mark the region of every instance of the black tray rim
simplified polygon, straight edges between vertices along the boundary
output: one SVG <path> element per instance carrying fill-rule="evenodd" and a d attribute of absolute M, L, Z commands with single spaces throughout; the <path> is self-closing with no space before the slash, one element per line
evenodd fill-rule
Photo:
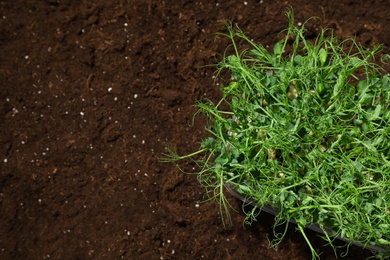
<path fill-rule="evenodd" d="M 253 206 L 258 206 L 258 203 L 254 199 L 250 198 L 244 196 L 235 189 L 232 183 L 225 183 L 224 186 L 228 192 L 236 198 L 240 200 L 244 203 Z M 373 251 L 385 253 L 390 253 L 390 248 L 388 249 L 375 245 L 365 245 L 364 243 L 357 241 L 353 241 L 344 238 L 340 236 L 337 236 L 336 239 L 346 242 L 359 247 Z M 278 210 L 266 205 L 261 206 L 261 210 L 269 214 L 276 216 L 278 212 Z M 323 235 L 324 235 L 324 231 L 322 230 L 318 224 L 307 224 L 306 228 L 314 231 Z M 329 228 L 325 228 L 327 233 L 330 237 L 334 237 L 332 230 Z M 289 222 L 296 224 L 298 223 L 295 220 L 291 219 Z"/>

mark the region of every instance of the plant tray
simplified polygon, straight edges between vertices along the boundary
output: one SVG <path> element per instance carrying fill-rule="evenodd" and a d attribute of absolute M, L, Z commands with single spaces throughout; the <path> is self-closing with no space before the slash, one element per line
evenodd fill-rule
<path fill-rule="evenodd" d="M 390 253 L 390 248 L 386 248 L 375 245 L 366 245 L 360 242 L 356 241 L 351 241 L 340 236 L 336 236 L 337 239 L 345 242 L 350 243 L 356 246 L 373 251 L 386 253 Z M 237 191 L 232 184 L 228 183 L 224 185 L 227 190 L 231 194 L 236 198 L 240 200 L 246 204 L 253 206 L 258 206 L 258 202 L 257 204 L 255 200 L 248 198 L 244 196 L 238 192 Z M 276 216 L 278 212 L 278 210 L 266 205 L 261 206 L 261 210 L 269 214 Z M 314 231 L 321 234 L 324 234 L 324 232 L 320 227 L 318 224 L 308 224 L 310 225 L 306 225 L 306 228 Z M 327 233 L 330 237 L 334 237 L 332 230 L 329 228 L 325 228 L 325 229 Z M 294 219 L 290 220 L 291 223 L 297 224 L 297 223 Z"/>

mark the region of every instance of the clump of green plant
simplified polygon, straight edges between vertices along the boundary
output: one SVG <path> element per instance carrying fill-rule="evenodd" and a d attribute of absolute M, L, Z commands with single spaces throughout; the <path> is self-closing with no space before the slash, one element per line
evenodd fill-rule
<path fill-rule="evenodd" d="M 373 59 L 381 48 L 366 49 L 350 39 L 341 42 L 332 36 L 331 30 L 323 29 L 314 41 L 308 41 L 305 37 L 305 26 L 294 26 L 293 12 L 287 11 L 289 23 L 285 38 L 274 45 L 272 54 L 263 46 L 253 42 L 237 27 L 227 25 L 227 33 L 219 34 L 230 38 L 232 54 L 227 54 L 217 65 L 217 76 L 225 69 L 231 73 L 231 82 L 221 87 L 223 97 L 216 105 L 210 101 L 198 102 L 199 109 L 211 122 L 207 129 L 211 136 L 203 140 L 198 151 L 190 155 L 180 156 L 171 151 L 170 159 L 175 160 L 202 156 L 196 160 L 201 170 L 197 173 L 199 181 L 220 204 L 224 221 L 229 222 L 229 205 L 224 194 L 224 185 L 228 185 L 244 196 L 256 202 L 256 208 L 246 213 L 248 221 L 256 219 L 258 209 L 267 206 L 277 210 L 275 227 L 293 220 L 311 248 L 313 258 L 319 257 L 303 230 L 308 224 L 315 223 L 324 231 L 324 237 L 331 245 L 335 237 L 339 236 L 352 242 L 357 240 L 365 245 L 376 245 L 388 250 L 390 242 L 390 80 L 382 68 L 374 63 Z M 251 46 L 251 50 L 239 50 L 236 39 L 243 40 Z M 283 235 L 272 242 L 276 247 Z"/>

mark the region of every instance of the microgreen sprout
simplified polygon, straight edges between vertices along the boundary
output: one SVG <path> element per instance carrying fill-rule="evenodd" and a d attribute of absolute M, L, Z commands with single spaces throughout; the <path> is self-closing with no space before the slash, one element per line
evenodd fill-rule
<path fill-rule="evenodd" d="M 227 33 L 219 33 L 232 41 L 231 46 L 217 65 L 217 76 L 224 70 L 230 71 L 232 80 L 221 88 L 224 97 L 216 104 L 209 101 L 198 102 L 199 111 L 205 115 L 211 123 L 207 128 L 211 136 L 203 140 L 200 150 L 184 157 L 171 152 L 170 159 L 175 160 L 197 157 L 196 161 L 200 168 L 198 179 L 220 203 L 226 221 L 230 220 L 228 211 L 229 205 L 224 194 L 224 185 L 230 185 L 240 194 L 256 202 L 256 209 L 268 206 L 276 210 L 276 225 L 294 220 L 312 251 L 313 258 L 319 257 L 305 233 L 305 226 L 315 223 L 324 231 L 324 237 L 332 246 L 334 238 L 338 236 L 352 242 L 360 242 L 366 246 L 375 245 L 386 250 L 390 248 L 390 79 L 373 60 L 381 47 L 365 49 L 352 38 L 344 41 L 337 40 L 329 29 L 322 29 L 315 41 L 308 41 L 305 37 L 305 25 L 295 26 L 292 11 L 287 11 L 289 25 L 285 32 L 285 38 L 274 45 L 272 52 L 250 40 L 237 26 L 227 24 Z M 249 44 L 251 50 L 240 50 L 237 38 Z M 245 212 L 249 222 L 256 218 L 256 210 Z M 284 235 L 272 242 L 276 246 Z"/>

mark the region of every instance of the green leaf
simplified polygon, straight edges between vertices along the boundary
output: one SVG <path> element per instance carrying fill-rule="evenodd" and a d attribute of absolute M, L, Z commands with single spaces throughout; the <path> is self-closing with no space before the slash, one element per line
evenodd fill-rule
<path fill-rule="evenodd" d="M 250 192 L 250 190 L 248 186 L 243 185 L 239 185 L 237 190 L 239 190 L 237 191 L 241 193 Z"/>
<path fill-rule="evenodd" d="M 359 81 L 359 83 L 357 85 L 358 92 L 360 96 L 364 94 L 367 91 L 368 87 L 367 81 L 363 80 L 361 81 Z"/>
<path fill-rule="evenodd" d="M 213 150 L 216 144 L 216 140 L 214 138 L 210 137 L 206 138 L 203 142 L 204 147 L 205 147 L 212 150 L 212 148 Z"/>
<path fill-rule="evenodd" d="M 228 160 L 229 159 L 222 157 L 224 156 L 219 155 L 221 156 L 218 156 L 215 160 L 215 161 L 219 166 L 223 166 L 223 165 L 227 164 Z"/>
<path fill-rule="evenodd" d="M 385 92 L 390 90 L 390 77 L 388 76 L 384 76 L 382 80 L 382 91 Z"/>
<path fill-rule="evenodd" d="M 280 57 L 283 51 L 283 45 L 281 41 L 277 42 L 274 46 L 274 55 Z"/>
<path fill-rule="evenodd" d="M 365 93 L 361 95 L 360 98 L 359 103 L 362 104 L 368 103 L 371 102 L 374 97 L 374 95 L 373 94 Z"/>
<path fill-rule="evenodd" d="M 236 82 L 232 81 L 232 83 L 231 81 L 227 87 L 226 86 L 226 91 L 229 92 L 238 88 L 238 82 Z"/>
<path fill-rule="evenodd" d="M 294 63 L 298 64 L 296 65 L 301 65 L 302 63 L 303 57 L 300 55 L 296 55 L 294 58 Z"/>
<path fill-rule="evenodd" d="M 381 224 L 378 226 L 382 229 L 387 231 L 389 229 L 390 225 L 386 224 Z"/>
<path fill-rule="evenodd" d="M 360 171 L 361 173 L 363 166 L 360 162 L 355 162 L 355 166 L 359 173 Z"/>
<path fill-rule="evenodd" d="M 382 200 L 378 198 L 374 200 L 376 201 L 374 201 L 375 203 L 376 208 L 377 207 L 381 207 L 382 205 Z M 389 225 L 386 225 L 386 227 L 387 229 Z"/>
<path fill-rule="evenodd" d="M 321 64 L 322 65 L 324 65 L 326 63 L 327 57 L 328 54 L 326 49 L 322 48 L 319 51 L 319 56 Z"/>
<path fill-rule="evenodd" d="M 367 214 L 371 214 L 371 212 L 372 212 L 374 208 L 372 204 L 371 203 L 367 203 L 364 208 L 364 209 L 366 213 Z"/>
<path fill-rule="evenodd" d="M 390 245 L 390 241 L 388 240 L 384 240 L 386 239 L 379 238 L 378 241 L 379 244 Z"/>
<path fill-rule="evenodd" d="M 371 116 L 370 120 L 374 120 L 378 118 L 380 114 L 382 106 L 380 105 L 382 104 L 378 104 L 375 109 L 373 114 Z"/>

